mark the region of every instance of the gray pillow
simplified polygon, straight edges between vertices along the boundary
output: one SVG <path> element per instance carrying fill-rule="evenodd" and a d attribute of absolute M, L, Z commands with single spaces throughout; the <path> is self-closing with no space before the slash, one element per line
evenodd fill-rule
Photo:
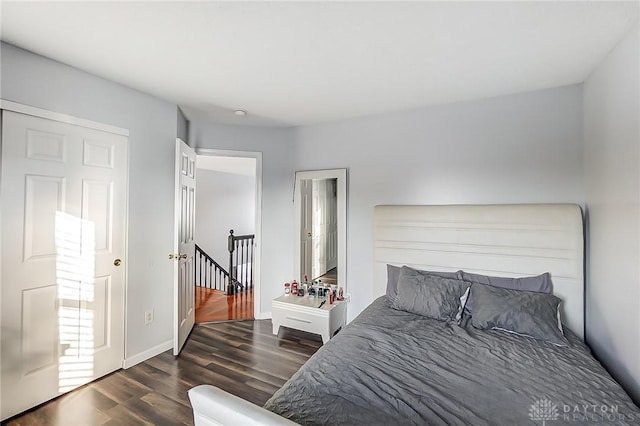
<path fill-rule="evenodd" d="M 474 299 L 475 303 L 471 322 L 474 327 L 482 329 L 496 329 L 511 332 L 546 341 L 559 346 L 568 346 L 569 344 L 562 331 L 559 316 L 559 307 L 562 301 L 557 297 L 551 294 L 514 290 L 474 284 L 470 292 Z"/>
<path fill-rule="evenodd" d="M 398 291 L 398 281 L 401 269 L 403 268 L 387 264 L 387 275 L 388 277 L 386 291 L 386 295 L 392 299 L 396 298 Z M 454 272 L 445 272 L 423 271 L 415 269 L 406 266 L 402 266 L 418 272 L 422 274 L 427 274 L 434 275 L 445 278 L 456 279 L 461 279 L 462 271 Z"/>
<path fill-rule="evenodd" d="M 534 292 L 543 293 L 551 293 L 553 288 L 550 274 L 548 272 L 537 276 L 516 278 L 497 277 L 471 273 L 461 271 L 460 278 L 468 282 L 486 285 L 494 287 Z M 472 292 L 465 305 L 465 313 L 472 314 L 474 303 Z"/>
<path fill-rule="evenodd" d="M 425 273 L 403 266 L 400 271 L 398 282 L 398 292 L 392 306 L 396 309 L 405 311 L 443 321 L 449 321 L 456 320 L 461 310 L 460 300 L 470 284 L 460 280 L 441 277 Z"/>

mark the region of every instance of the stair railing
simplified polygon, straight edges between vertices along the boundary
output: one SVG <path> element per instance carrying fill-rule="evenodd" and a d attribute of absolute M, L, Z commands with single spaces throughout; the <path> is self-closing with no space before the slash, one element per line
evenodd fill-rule
<path fill-rule="evenodd" d="M 199 286 L 215 290 L 226 291 L 230 280 L 230 273 L 226 270 L 196 244 L 195 247 L 195 278 L 194 282 Z"/>
<path fill-rule="evenodd" d="M 227 294 L 234 294 L 238 291 L 247 290 L 253 288 L 254 264 L 254 244 L 255 234 L 247 235 L 235 236 L 232 228 L 228 237 L 229 265 L 230 282 L 227 285 Z M 237 285 L 230 285 L 234 283 Z"/>

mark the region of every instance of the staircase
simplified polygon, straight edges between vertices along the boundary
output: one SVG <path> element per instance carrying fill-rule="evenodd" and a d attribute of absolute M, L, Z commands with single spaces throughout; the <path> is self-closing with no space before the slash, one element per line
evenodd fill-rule
<path fill-rule="evenodd" d="M 224 291 L 227 295 L 231 295 L 253 288 L 254 264 L 254 246 L 255 234 L 247 235 L 235 236 L 233 230 L 229 231 L 228 242 L 229 258 L 228 269 L 226 269 L 196 244 L 195 247 L 195 256 L 194 281 L 195 285 L 206 288 L 215 290 Z"/>

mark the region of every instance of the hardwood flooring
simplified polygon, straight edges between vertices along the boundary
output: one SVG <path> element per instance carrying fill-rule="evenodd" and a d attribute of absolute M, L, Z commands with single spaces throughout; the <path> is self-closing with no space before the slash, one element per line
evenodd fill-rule
<path fill-rule="evenodd" d="M 246 319 L 253 319 L 253 307 L 254 302 L 252 289 L 232 295 L 228 296 L 222 291 L 209 289 L 195 285 L 195 301 L 196 315 L 195 319 L 196 323 L 204 322 Z"/>
<path fill-rule="evenodd" d="M 286 382 L 322 344 L 321 337 L 296 330 L 282 329 L 279 337 L 272 335 L 272 320 L 252 320 L 209 324 L 197 324 L 180 355 L 175 357 L 168 351 L 126 370 L 120 370 L 11 419 L 4 424 L 13 426 L 22 425 L 158 425 L 193 425 L 192 411 L 187 395 L 188 389 L 199 384 L 213 384 L 235 395 L 262 406 L 270 396 Z"/>

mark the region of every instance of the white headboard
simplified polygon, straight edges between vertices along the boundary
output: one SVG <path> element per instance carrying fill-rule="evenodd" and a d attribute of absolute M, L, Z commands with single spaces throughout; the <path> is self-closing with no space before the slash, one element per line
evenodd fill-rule
<path fill-rule="evenodd" d="M 519 205 L 460 205 L 438 206 L 375 206 L 374 214 L 374 298 L 385 294 L 387 277 L 386 264 L 405 265 L 419 269 L 439 271 L 454 271 L 461 270 L 488 275 L 514 277 L 537 275 L 546 272 L 551 273 L 555 294 L 563 300 L 562 314 L 563 322 L 573 331 L 584 339 L 583 226 L 581 209 L 578 205 L 560 204 L 523 204 Z"/>

